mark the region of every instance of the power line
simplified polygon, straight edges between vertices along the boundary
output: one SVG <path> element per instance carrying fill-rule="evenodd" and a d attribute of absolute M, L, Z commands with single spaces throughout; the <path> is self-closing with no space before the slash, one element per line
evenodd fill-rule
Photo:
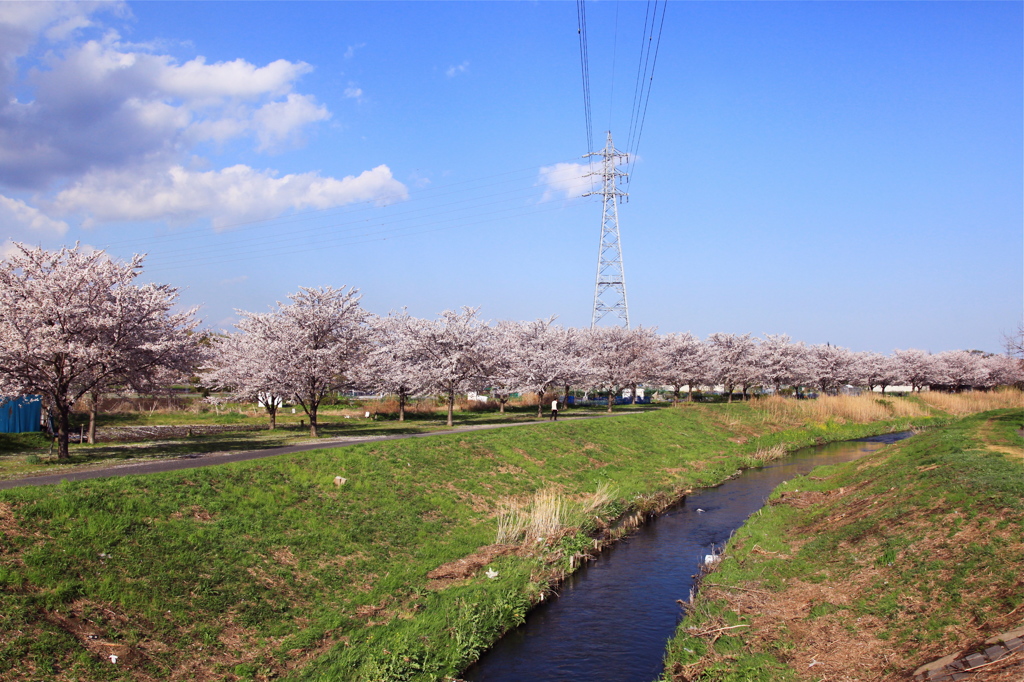
<path fill-rule="evenodd" d="M 588 49 L 586 15 L 585 0 L 577 0 L 577 8 L 578 30 L 583 88 L 588 153 L 593 151 L 593 141 L 591 107 L 589 69 L 589 53 Z"/>
<path fill-rule="evenodd" d="M 484 196 L 455 201 L 433 207 L 425 213 L 420 209 L 409 210 L 390 215 L 384 220 L 374 217 L 370 217 L 309 227 L 304 229 L 255 237 L 230 233 L 224 236 L 246 236 L 246 246 L 274 248 L 274 244 L 285 244 L 302 238 L 315 239 L 324 234 L 335 236 L 366 229 L 371 225 L 392 226 L 434 218 L 439 216 L 464 214 L 463 218 L 472 218 L 478 215 L 488 215 L 494 211 L 479 213 L 480 209 L 506 204 L 511 201 L 519 202 L 543 196 L 547 189 L 539 190 L 534 186 L 526 188 L 517 188 Z M 174 258 L 181 256 L 188 263 L 194 257 L 195 246 L 190 245 L 179 248 L 161 249 L 160 258 Z M 204 248 L 204 254 L 214 254 L 221 252 L 237 250 L 237 245 L 232 241 Z M 480 200 L 504 197 L 492 202 Z M 397 230 L 402 228 L 388 227 Z"/>
<path fill-rule="evenodd" d="M 645 122 L 652 84 L 659 51 L 661 38 L 664 26 L 665 14 L 667 7 L 667 0 L 662 0 L 661 18 L 658 28 L 657 40 L 654 45 L 654 57 L 651 63 L 650 73 L 643 105 L 643 110 L 640 120 L 639 126 L 636 133 L 636 137 L 629 155 L 630 162 L 629 171 L 630 175 L 627 176 L 627 185 L 632 174 L 633 167 L 637 156 L 640 143 Z M 655 0 L 655 16 L 657 12 L 657 4 Z M 652 29 L 654 23 L 652 19 Z"/>
<path fill-rule="evenodd" d="M 190 235 L 188 243 L 170 248 L 158 248 L 151 256 L 149 270 L 160 271 L 182 266 L 217 264 L 304 252 L 470 226 L 563 209 L 562 202 L 552 201 L 550 206 L 542 205 L 551 187 L 531 180 L 529 185 L 522 184 L 525 178 L 515 176 L 519 171 L 513 171 L 454 184 L 465 185 L 475 182 L 474 186 L 444 192 L 435 197 L 419 197 L 419 201 L 452 196 L 450 201 L 409 207 L 407 203 L 384 208 L 385 215 L 365 215 L 366 207 L 356 209 L 346 214 L 344 219 L 282 232 L 280 222 L 265 221 L 242 230 L 222 232 L 202 231 L 212 244 L 197 249 L 194 235 Z M 465 197 L 458 195 L 496 187 L 500 190 Z M 499 188 L 510 182 L 520 183 L 510 188 Z M 322 215 L 302 218 L 306 223 L 317 217 L 328 217 Z M 480 182 L 494 178 L 503 178 L 495 182 Z"/>
<path fill-rule="evenodd" d="M 318 241 L 314 244 L 310 244 L 288 248 L 273 247 L 252 250 L 236 249 L 229 258 L 194 256 L 181 258 L 168 262 L 162 261 L 157 257 L 152 265 L 146 268 L 148 273 L 174 270 L 187 265 L 200 266 L 229 263 L 260 259 L 268 255 L 279 256 L 321 251 L 326 247 L 348 246 L 377 241 L 385 241 L 395 237 L 403 237 L 469 226 L 491 223 L 513 217 L 517 218 L 562 210 L 561 205 L 552 205 L 546 207 L 510 215 L 508 210 L 491 212 L 490 217 L 473 216 L 461 219 L 440 220 L 429 223 L 416 225 L 405 228 L 385 229 Z M 414 229 L 418 227 L 426 229 Z"/>
<path fill-rule="evenodd" d="M 639 106 L 639 102 L 642 101 L 643 86 L 646 81 L 645 54 L 645 48 L 648 44 L 646 37 L 648 33 L 648 24 L 651 19 L 651 2 L 648 0 L 646 7 L 643 32 L 641 36 L 640 53 L 637 63 L 637 71 L 634 84 L 633 100 L 631 105 L 629 126 L 625 150 L 627 154 L 631 151 Z"/>
<path fill-rule="evenodd" d="M 350 214 L 381 208 L 381 202 L 397 201 L 399 205 L 405 206 L 426 200 L 499 185 L 522 180 L 514 178 L 466 188 L 459 188 L 459 186 L 500 178 L 529 171 L 534 175 L 539 167 L 531 166 L 488 176 L 480 177 L 427 188 L 411 192 L 411 198 L 403 199 L 404 195 L 386 195 L 363 201 L 322 209 L 314 209 L 289 213 L 283 216 L 231 223 L 220 227 L 217 232 L 228 232 L 240 227 L 250 229 L 271 228 L 276 229 L 287 225 L 315 220 L 343 213 Z M 151 243 L 164 245 L 168 240 L 191 240 L 200 235 L 209 234 L 210 228 L 206 224 L 182 229 L 175 229 L 167 234 L 107 241 L 101 245 L 106 249 L 117 247 L 136 248 Z"/>

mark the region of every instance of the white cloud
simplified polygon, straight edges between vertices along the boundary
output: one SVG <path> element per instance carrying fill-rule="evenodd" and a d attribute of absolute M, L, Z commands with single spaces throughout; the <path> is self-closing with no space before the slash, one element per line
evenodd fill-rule
<path fill-rule="evenodd" d="M 571 163 L 558 163 L 551 166 L 540 167 L 538 184 L 547 188 L 542 197 L 541 201 L 548 201 L 560 195 L 567 199 L 579 197 L 586 193 L 594 190 L 594 178 L 587 175 L 592 172 L 589 164 Z"/>
<path fill-rule="evenodd" d="M 0 223 L 10 236 L 12 231 L 20 232 L 26 230 L 36 233 L 42 232 L 51 235 L 63 235 L 69 228 L 66 222 L 52 219 L 36 208 L 28 205 L 23 201 L 0 195 Z"/>
<path fill-rule="evenodd" d="M 201 56 L 180 64 L 170 55 L 152 53 L 144 46 L 122 44 L 116 32 L 107 32 L 103 37 L 51 48 L 40 68 L 21 71 L 7 69 L 8 83 L 0 76 L 0 183 L 39 190 L 98 169 L 111 169 L 153 160 L 157 155 L 172 161 L 186 148 L 204 140 L 222 141 L 252 135 L 259 151 L 271 151 L 301 141 L 303 128 L 331 117 L 329 112 L 310 95 L 292 92 L 298 78 L 312 69 L 308 64 L 280 59 L 260 67 L 241 59 L 210 64 Z M 9 95 L 16 80 L 23 90 L 30 85 L 34 99 L 20 102 Z M 25 36 L 21 35 L 20 52 L 8 55 L 10 65 L 27 49 Z M 67 20 L 85 26 L 87 19 L 76 15 Z M 0 40 L 6 27 L 0 22 Z"/>
<path fill-rule="evenodd" d="M 348 98 L 356 99 L 356 101 L 362 103 L 363 90 L 360 88 L 350 84 L 351 85 L 344 90 L 344 96 Z"/>
<path fill-rule="evenodd" d="M 134 171 L 93 173 L 57 195 L 53 206 L 61 214 L 86 213 L 94 221 L 116 222 L 158 220 L 181 222 L 210 217 L 215 227 L 224 228 L 234 223 L 276 216 L 290 210 L 329 208 L 357 202 L 372 201 L 382 205 L 407 199 L 406 186 L 393 178 L 389 167 L 382 165 L 354 176 L 338 179 L 311 172 L 277 177 L 275 173 L 240 165 L 213 171 L 195 171 L 176 165 L 166 171 L 156 168 L 142 178 Z"/>
<path fill-rule="evenodd" d="M 453 65 L 448 68 L 445 73 L 448 78 L 452 78 L 456 76 L 467 71 L 470 63 L 469 61 L 465 61 L 461 64 L 457 65 Z"/>
<path fill-rule="evenodd" d="M 166 53 L 159 41 L 146 44 L 128 43 L 96 17 L 99 12 L 127 14 L 127 7 L 120 3 L 0 3 L 0 185 L 39 191 L 36 203 L 54 216 L 81 218 L 85 226 L 103 221 L 188 221 L 210 219 L 217 228 L 248 219 L 271 217 L 300 208 L 325 208 L 360 201 L 390 202 L 405 199 L 407 190 L 384 165 L 341 180 L 312 172 L 283 175 L 242 165 L 210 171 L 197 145 L 249 139 L 257 152 L 276 152 L 301 143 L 308 128 L 331 118 L 331 112 L 312 95 L 296 92 L 297 79 L 313 70 L 309 64 L 278 59 L 261 66 L 242 59 L 210 63 L 201 55 L 183 62 Z M 0 196 L 0 223 L 30 230 L 63 233 L 69 225 L 24 202 Z M 352 82 L 344 95 L 359 100 L 364 92 Z M 361 45 L 349 46 L 350 57 Z"/>
<path fill-rule="evenodd" d="M 355 55 L 356 51 L 366 46 L 366 43 L 359 43 L 357 44 L 348 46 L 343 56 L 347 60 L 352 59 Z"/>
<path fill-rule="evenodd" d="M 290 142 L 297 142 L 297 136 L 306 124 L 329 119 L 331 115 L 325 106 L 316 104 L 312 96 L 290 93 L 284 101 L 277 101 L 266 104 L 253 114 L 253 123 L 259 142 L 259 151 L 272 150 Z"/>
<path fill-rule="evenodd" d="M 155 55 L 143 55 L 152 58 L 161 65 L 154 75 L 155 84 L 167 94 L 193 100 L 218 100 L 228 97 L 255 98 L 267 95 L 284 95 L 290 91 L 295 80 L 300 76 L 312 70 L 311 66 L 303 62 L 294 63 L 279 59 L 263 67 L 258 67 L 241 59 L 207 65 L 204 57 L 200 56 L 179 66 L 173 64 L 170 57 Z"/>

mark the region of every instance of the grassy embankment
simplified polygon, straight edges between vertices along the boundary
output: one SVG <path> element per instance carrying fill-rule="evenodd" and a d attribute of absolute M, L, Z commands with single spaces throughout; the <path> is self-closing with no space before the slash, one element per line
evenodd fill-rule
<path fill-rule="evenodd" d="M 263 410 L 247 405 L 230 404 L 220 408 L 220 413 L 211 408 L 202 411 L 191 409 L 127 410 L 99 414 L 100 442 L 93 444 L 71 442 L 69 460 L 58 462 L 49 438 L 43 433 L 0 434 L 0 479 L 9 479 L 198 454 L 246 451 L 312 443 L 303 411 L 282 410 L 275 430 L 267 430 L 268 420 Z M 397 408 L 387 402 L 368 401 L 365 405 L 325 408 L 320 412 L 319 440 L 360 439 L 448 430 L 445 411 L 431 403 L 419 403 L 409 410 L 405 421 L 399 422 L 396 415 Z M 536 419 L 536 407 L 529 405 L 510 405 L 504 414 L 473 404 L 458 412 L 455 428 L 529 422 Z M 575 408 L 566 412 L 565 418 L 605 413 L 604 408 Z M 87 414 L 76 413 L 71 432 L 76 437 L 87 422 Z M 622 406 L 619 411 L 645 409 L 639 406 Z M 187 427 L 195 427 L 192 435 L 187 435 Z M 370 419 L 363 417 L 368 410 L 372 414 Z M 171 433 L 166 427 L 176 427 Z"/>
<path fill-rule="evenodd" d="M 662 506 L 688 488 L 716 484 L 744 466 L 755 466 L 782 448 L 905 428 L 934 420 L 896 415 L 926 412 L 911 401 L 882 405 L 867 397 L 858 403 L 889 420 L 867 424 L 850 422 L 857 400 L 836 399 L 836 411 L 823 422 L 748 404 L 693 406 L 618 417 L 356 446 L 165 474 L 0 491 L 0 679 L 133 680 L 237 679 L 430 680 L 456 675 L 503 631 L 521 621 L 526 611 L 602 540 L 614 540 L 616 519 L 634 519 Z M 332 484 L 336 475 L 349 479 L 341 487 Z M 499 529 L 506 544 L 494 545 Z"/>
<path fill-rule="evenodd" d="M 1024 411 L 1018 407 L 973 415 L 850 463 L 821 468 L 781 486 L 773 493 L 770 505 L 755 514 L 730 542 L 719 565 L 705 580 L 668 650 L 665 680 L 743 680 L 771 682 L 786 680 L 903 680 L 918 667 L 948 654 L 972 650 L 989 638 L 1024 624 L 1024 440 L 1017 431 L 1024 426 Z M 984 670 L 987 679 L 1020 679 L 1020 656 Z M 969 411 L 968 397 L 935 396 L 930 401 L 958 414 Z M 1006 394 L 1020 407 L 1020 394 Z"/>

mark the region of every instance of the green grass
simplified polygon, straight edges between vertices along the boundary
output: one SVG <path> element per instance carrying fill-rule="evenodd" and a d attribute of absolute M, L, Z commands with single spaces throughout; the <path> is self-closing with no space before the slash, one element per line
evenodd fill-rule
<path fill-rule="evenodd" d="M 127 460 L 147 460 L 217 452 L 237 452 L 279 447 L 310 442 L 308 420 L 303 427 L 299 421 L 306 418 L 303 413 L 279 415 L 278 428 L 273 431 L 264 430 L 268 422 L 265 416 L 254 417 L 237 414 L 194 413 L 183 411 L 160 413 L 125 413 L 101 416 L 100 423 L 105 426 L 135 426 L 230 425 L 247 427 L 260 426 L 262 430 L 245 430 L 131 442 L 101 442 L 93 445 L 70 443 L 70 458 L 59 462 L 51 451 L 49 438 L 42 433 L 0 434 L 0 480 L 120 464 Z M 404 422 L 382 416 L 376 419 L 346 418 L 328 413 L 322 416 L 319 427 L 319 439 L 366 438 L 393 435 L 425 433 L 448 430 L 443 415 L 410 414 Z M 461 412 L 457 415 L 455 427 L 523 423 L 535 420 L 535 408 L 509 409 L 505 415 L 496 412 L 480 411 Z M 602 409 L 576 408 L 565 413 L 563 417 L 605 415 Z M 623 406 L 622 411 L 641 411 L 639 407 Z M 73 425 L 72 434 L 79 434 L 79 425 Z"/>
<path fill-rule="evenodd" d="M 645 414 L 369 444 L 172 473 L 96 480 L 0 492 L 0 670 L 0 679 L 259 679 L 272 676 L 306 680 L 434 680 L 456 675 L 505 630 L 516 625 L 567 564 L 567 556 L 590 542 L 585 526 L 530 556 L 500 556 L 491 566 L 498 578 L 476 575 L 441 590 L 430 589 L 427 572 L 494 542 L 498 504 L 509 497 L 525 498 L 546 487 L 577 496 L 610 483 L 618 497 L 598 512 L 606 522 L 631 509 L 643 508 L 652 497 L 719 482 L 749 463 L 749 453 L 768 442 L 848 438 L 905 425 L 893 423 L 831 425 L 760 436 L 772 427 L 745 404 L 657 410 Z M 342 488 L 332 484 L 339 474 L 349 480 Z M 116 665 L 106 659 L 111 652 L 121 657 Z"/>
<path fill-rule="evenodd" d="M 898 675 L 939 657 L 977 644 L 1024 621 L 1024 586 L 1019 575 L 1024 559 L 1024 440 L 1016 433 L 1024 419 L 1024 410 L 1000 410 L 967 417 L 852 463 L 822 468 L 780 486 L 773 494 L 774 503 L 759 511 L 736 533 L 726 549 L 726 557 L 708 582 L 728 587 L 703 590 L 667 650 L 665 680 L 781 679 L 808 664 L 813 633 L 802 625 L 798 633 L 786 625 L 785 613 L 804 610 L 805 622 L 846 629 L 851 635 L 881 643 L 883 650 L 865 658 L 865 676 Z M 711 647 L 690 628 L 707 628 L 713 624 L 740 622 L 754 626 L 735 630 Z M 772 659 L 763 673 L 751 673 L 752 660 Z M 907 661 L 904 668 L 876 664 L 883 658 Z M 801 496 L 811 505 L 788 503 Z M 827 594 L 805 603 L 808 594 Z M 817 650 L 820 663 L 828 654 Z"/>

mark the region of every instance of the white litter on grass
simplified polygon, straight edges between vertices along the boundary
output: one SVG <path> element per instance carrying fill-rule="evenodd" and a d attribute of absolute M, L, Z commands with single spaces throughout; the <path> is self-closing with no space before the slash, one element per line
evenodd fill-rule
<path fill-rule="evenodd" d="M 491 569 L 488 569 L 486 572 L 487 577 L 492 580 L 496 579 L 499 575 L 499 573 L 498 572 Z"/>
<path fill-rule="evenodd" d="M 112 664 L 116 664 L 119 657 L 116 655 L 112 654 L 108 656 Z"/>
<path fill-rule="evenodd" d="M 347 482 L 346 478 L 340 476 L 336 476 L 334 479 L 334 484 L 339 487 L 343 485 Z"/>
<path fill-rule="evenodd" d="M 716 562 L 720 560 L 720 556 L 713 554 L 709 554 L 704 556 L 704 564 L 711 564 Z"/>

